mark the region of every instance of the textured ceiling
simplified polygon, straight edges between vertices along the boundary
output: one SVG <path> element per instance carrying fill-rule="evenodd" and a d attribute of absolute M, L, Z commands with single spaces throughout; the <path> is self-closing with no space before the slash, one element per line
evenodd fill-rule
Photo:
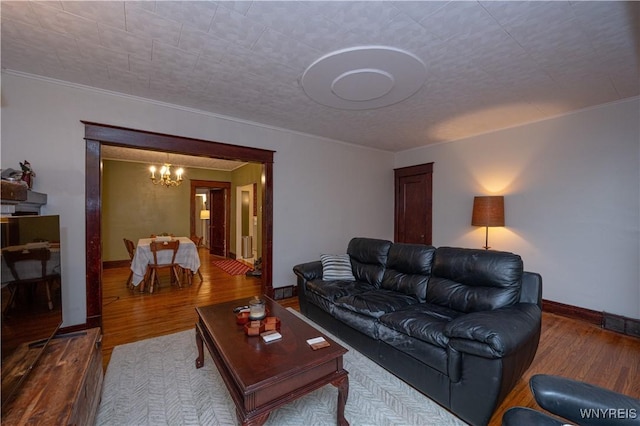
<path fill-rule="evenodd" d="M 184 167 L 208 169 L 227 171 L 232 171 L 246 164 L 245 162 L 241 162 L 221 159 L 186 155 L 128 148 L 101 144 L 101 158 L 106 159 L 145 163 L 156 166 L 159 169 L 163 164 L 167 163 L 173 166 L 172 170 L 178 167 Z"/>
<path fill-rule="evenodd" d="M 428 144 L 471 136 L 639 95 L 640 4 L 636 2 L 550 1 L 546 2 L 484 1 L 419 2 L 381 1 L 303 1 L 175 2 L 157 1 L 119 2 L 1 1 L 1 68 L 128 94 L 394 152 Z M 318 59 L 340 49 L 378 45 L 403 50 L 423 61 L 427 77 L 418 91 L 404 101 L 375 109 L 349 110 L 327 107 L 309 98 L 299 83 L 306 69 Z"/>

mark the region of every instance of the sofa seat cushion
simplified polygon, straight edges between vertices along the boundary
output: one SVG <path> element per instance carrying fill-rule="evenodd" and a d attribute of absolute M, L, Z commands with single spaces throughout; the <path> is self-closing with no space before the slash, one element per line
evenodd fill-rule
<path fill-rule="evenodd" d="M 383 315 L 379 319 L 380 324 L 405 335 L 442 348 L 447 348 L 449 340 L 444 331 L 447 324 L 452 320 L 464 314 L 457 311 L 444 307 L 427 303 L 421 303 Z"/>
<path fill-rule="evenodd" d="M 430 367 L 448 377 L 448 349 L 429 343 L 393 329 L 378 322 L 376 331 L 381 347 L 381 351 L 384 352 L 382 347 L 387 345 L 425 364 L 425 367 Z"/>
<path fill-rule="evenodd" d="M 370 317 L 377 318 L 387 313 L 418 303 L 418 300 L 413 296 L 394 291 L 381 289 L 374 290 L 342 297 L 335 300 L 335 306 Z"/>
<path fill-rule="evenodd" d="M 362 314 L 340 306 L 333 305 L 332 310 L 332 314 L 337 320 L 354 329 L 375 340 L 378 340 L 378 330 L 377 332 L 378 324 L 377 319 L 370 316 Z"/>
<path fill-rule="evenodd" d="M 332 302 L 339 298 L 355 294 L 366 292 L 375 289 L 375 287 L 367 282 L 359 281 L 332 281 L 314 280 L 308 282 L 306 286 L 307 291 L 318 295 Z"/>
<path fill-rule="evenodd" d="M 314 292 L 306 292 L 306 298 L 307 302 L 316 306 L 320 308 L 331 315 L 333 315 L 334 306 L 333 302 L 318 294 Z"/>

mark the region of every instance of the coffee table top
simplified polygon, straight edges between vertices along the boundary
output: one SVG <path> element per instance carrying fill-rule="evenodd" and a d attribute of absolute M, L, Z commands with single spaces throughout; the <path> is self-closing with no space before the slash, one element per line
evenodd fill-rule
<path fill-rule="evenodd" d="M 265 343 L 260 336 L 247 336 L 242 325 L 236 324 L 236 316 L 233 312 L 234 307 L 248 304 L 249 299 L 242 299 L 229 302 L 196 308 L 202 324 L 206 327 L 221 356 L 229 367 L 235 381 L 247 391 L 259 389 L 263 385 L 268 385 L 276 378 L 285 379 L 298 374 L 313 366 L 328 362 L 345 354 L 346 349 L 268 297 L 263 297 L 270 316 L 277 316 L 280 320 L 282 338 L 273 342 Z M 324 337 L 331 345 L 314 351 L 305 341 L 320 336 Z"/>

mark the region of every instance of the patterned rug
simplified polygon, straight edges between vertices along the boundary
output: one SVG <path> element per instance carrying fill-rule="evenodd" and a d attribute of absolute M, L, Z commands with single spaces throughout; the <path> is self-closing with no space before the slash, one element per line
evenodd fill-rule
<path fill-rule="evenodd" d="M 252 268 L 240 262 L 233 259 L 229 259 L 227 260 L 213 261 L 212 264 L 217 267 L 221 269 L 225 272 L 231 275 L 244 275 L 247 271 L 252 270 Z"/>
<path fill-rule="evenodd" d="M 204 366 L 196 370 L 194 362 L 197 355 L 194 330 L 186 331 L 115 347 L 105 376 L 102 399 L 95 425 L 218 425 L 229 426 L 238 424 L 234 404 L 206 348 Z M 334 338 L 350 351 L 344 356 L 344 367 L 349 373 L 349 393 L 344 415 L 352 426 L 408 425 L 426 425 L 451 426 L 466 425 L 462 421 L 376 364 L 347 345 Z M 336 425 L 337 388 L 327 385 L 283 407 L 272 412 L 266 424 L 271 426 Z"/>

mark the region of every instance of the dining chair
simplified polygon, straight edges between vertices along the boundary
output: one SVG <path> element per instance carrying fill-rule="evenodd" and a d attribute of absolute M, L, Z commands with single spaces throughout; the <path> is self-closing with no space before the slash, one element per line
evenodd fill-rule
<path fill-rule="evenodd" d="M 201 235 L 200 237 L 194 234 L 190 236 L 190 239 L 194 242 L 197 252 L 202 243 L 203 238 Z M 201 272 L 199 267 L 196 273 L 191 274 L 194 275 L 197 273 L 199 277 L 201 282 L 203 282 L 203 277 L 201 273 Z M 185 272 L 190 273 L 190 271 L 185 270 Z M 189 281 L 191 282 L 191 275 Z M 199 257 L 199 253 L 198 251 L 198 255 Z"/>
<path fill-rule="evenodd" d="M 51 284 L 57 282 L 59 283 L 61 278 L 59 272 L 51 271 L 47 271 L 47 264 L 51 257 L 51 251 L 47 248 L 33 248 L 35 249 L 17 250 L 5 250 L 2 254 L 11 273 L 13 280 L 8 283 L 10 293 L 9 300 L 3 312 L 4 315 L 9 308 L 14 303 L 15 295 L 19 287 L 25 286 L 31 284 L 31 291 L 35 291 L 35 286 L 40 283 L 44 283 L 47 297 L 47 302 L 49 310 L 53 310 L 53 304 L 51 296 Z M 32 261 L 34 265 L 33 272 L 30 277 L 22 276 L 18 271 L 18 263 Z"/>
<path fill-rule="evenodd" d="M 135 255 L 135 243 L 132 241 L 125 238 L 123 238 L 124 243 L 129 255 L 130 259 L 130 267 L 131 265 Z M 133 288 L 132 281 L 133 273 L 132 269 L 131 271 L 126 282 L 126 286 L 129 288 Z"/>
<path fill-rule="evenodd" d="M 150 244 L 150 249 L 153 255 L 153 263 L 149 263 L 148 268 L 151 272 L 149 283 L 149 292 L 153 294 L 155 281 L 157 282 L 159 287 L 160 284 L 157 272 L 162 269 L 170 269 L 171 273 L 171 282 L 176 281 L 179 287 L 182 286 L 180 281 L 179 272 L 181 268 L 179 264 L 175 263 L 175 259 L 179 248 L 180 242 L 179 240 L 172 240 L 170 241 L 152 241 Z M 164 251 L 168 250 L 172 251 L 170 263 L 158 263 L 158 252 Z"/>

